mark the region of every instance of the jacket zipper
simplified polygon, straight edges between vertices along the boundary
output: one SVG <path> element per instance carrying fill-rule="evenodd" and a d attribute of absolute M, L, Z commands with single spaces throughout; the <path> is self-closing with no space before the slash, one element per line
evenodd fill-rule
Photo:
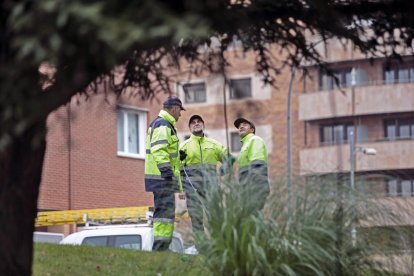
<path fill-rule="evenodd" d="M 203 157 L 202 153 L 201 140 L 199 140 L 200 155 L 200 160 L 202 165 L 203 163 Z"/>

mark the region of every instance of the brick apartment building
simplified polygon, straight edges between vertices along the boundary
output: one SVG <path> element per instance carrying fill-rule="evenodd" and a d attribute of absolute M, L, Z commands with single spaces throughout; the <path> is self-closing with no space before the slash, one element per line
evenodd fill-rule
<path fill-rule="evenodd" d="M 345 48 L 338 41 L 332 41 L 327 45 L 326 58 L 327 65 L 338 79 L 338 83 L 323 70 L 310 66 L 308 68 L 310 75 L 303 84 L 303 90 L 298 101 L 299 120 L 304 123 L 304 143 L 300 153 L 300 174 L 306 177 L 315 175 L 334 176 L 348 186 L 353 187 L 377 205 L 375 219 L 358 231 L 380 231 L 381 235 L 374 235 L 375 243 L 388 244 L 401 252 L 409 252 L 413 247 L 413 231 L 414 221 L 411 214 L 414 201 L 414 161 L 412 157 L 414 150 L 414 56 L 404 56 L 401 62 L 379 58 L 369 59 L 355 51 L 349 43 Z M 376 149 L 376 155 L 366 155 L 363 149 Z M 351 142 L 351 130 L 354 134 L 354 143 Z M 354 171 L 354 181 L 352 181 L 351 171 Z"/>
<path fill-rule="evenodd" d="M 117 98 L 111 93 L 93 95 L 87 100 L 82 96 L 75 96 L 70 103 L 62 107 L 48 117 L 48 126 L 47 147 L 38 206 L 39 210 L 68 210 L 121 207 L 152 205 L 152 194 L 144 191 L 144 179 L 145 137 L 147 126 L 157 116 L 166 95 L 160 95 L 157 101 L 145 102 L 133 97 L 125 96 Z M 240 148 L 240 139 L 233 124 L 237 117 L 242 116 L 254 121 L 257 128 L 255 132 L 265 140 L 269 150 L 270 175 L 286 175 L 287 92 L 291 74 L 287 70 L 277 77 L 277 88 L 263 85 L 260 78 L 254 71 L 254 55 L 248 54 L 231 60 L 232 65 L 226 74 L 231 86 L 225 85 L 223 76 L 209 74 L 193 77 L 189 82 L 184 75 L 176 81 L 175 92 L 182 100 L 187 110 L 182 113 L 177 125 L 180 142 L 190 135 L 188 128 L 188 120 L 192 114 L 199 114 L 205 119 L 207 135 L 227 145 L 225 122 L 227 119 L 228 127 L 229 147 L 236 156 Z M 293 107 L 294 148 L 293 163 L 297 173 L 299 162 L 299 148 L 302 143 L 300 131 L 304 128 L 299 126 L 297 118 L 297 100 L 298 94 L 294 92 Z M 227 118 L 225 117 L 223 92 L 226 94 Z M 49 227 L 49 231 L 61 231 L 58 229 Z M 298 81 L 294 87 L 300 88 Z"/>
<path fill-rule="evenodd" d="M 331 76 L 322 70 L 313 67 L 309 67 L 310 76 L 304 84 L 302 93 L 299 98 L 299 120 L 304 123 L 304 145 L 300 153 L 300 174 L 304 175 L 338 173 L 343 174 L 349 174 L 350 168 L 349 130 L 354 130 L 356 143 L 355 162 L 356 180 L 361 182 L 357 188 L 366 193 L 380 197 L 407 198 L 414 196 L 414 160 L 412 156 L 414 149 L 414 62 L 413 56 L 405 56 L 402 63 L 381 58 L 369 59 L 357 52 L 349 45 L 344 49 L 340 42 L 331 41 L 328 48 L 326 59 L 328 66 L 338 78 L 340 88 Z M 373 148 L 378 152 L 375 156 L 366 155 L 358 149 Z"/>
<path fill-rule="evenodd" d="M 317 67 L 308 66 L 309 77 L 304 78 L 296 77 L 293 88 L 292 109 L 292 140 L 293 174 L 302 176 L 336 174 L 348 175 L 350 170 L 349 130 L 354 130 L 356 148 L 375 148 L 378 155 L 368 156 L 356 151 L 356 188 L 383 198 L 410 199 L 414 194 L 414 124 L 414 59 L 405 56 L 403 63 L 389 62 L 382 58 L 369 59 L 354 50 L 351 44 L 344 48 L 339 42 L 330 41 L 328 45 L 319 45 L 329 67 L 337 76 L 340 88 L 331 76 Z M 76 99 L 50 116 L 47 148 L 39 204 L 40 210 L 58 210 L 152 205 L 152 194 L 144 192 L 144 144 L 146 128 L 159 111 L 163 99 L 150 103 L 126 96 L 118 99 L 112 96 L 95 95 L 87 101 Z M 189 135 L 188 120 L 192 114 L 199 114 L 205 119 L 207 135 L 227 145 L 236 156 L 240 148 L 239 137 L 233 123 L 236 118 L 242 116 L 254 121 L 257 128 L 255 132 L 265 140 L 269 150 L 270 177 L 285 178 L 287 171 L 287 116 L 288 88 L 291 75 L 290 69 L 286 68 L 276 78 L 278 87 L 264 86 L 255 71 L 253 55 L 236 53 L 238 49 L 229 49 L 231 66 L 226 73 L 227 83 L 222 75 L 206 74 L 190 77 L 183 75 L 177 79 L 175 90 L 186 108 L 177 124 L 181 142 Z"/>
<path fill-rule="evenodd" d="M 293 165 L 293 174 L 303 176 L 334 176 L 348 186 L 351 182 L 351 155 L 350 130 L 354 133 L 353 145 L 355 188 L 370 198 L 376 198 L 383 208 L 380 212 L 398 214 L 400 220 L 384 215 L 383 221 L 376 221 L 374 226 L 393 234 L 396 225 L 408 233 L 412 232 L 414 221 L 410 215 L 414 200 L 414 120 L 414 56 L 404 56 L 402 62 L 380 58 L 368 58 L 357 51 L 349 44 L 345 47 L 340 42 L 333 40 L 318 46 L 321 54 L 334 76 L 316 66 L 307 66 L 308 76 L 297 79 L 294 83 L 292 103 Z M 242 59 L 231 60 L 232 67 L 227 72 L 228 83 L 226 86 L 222 76 L 207 75 L 188 81 L 182 80 L 177 87 L 178 94 L 184 99 L 190 113 L 197 113 L 206 118 L 207 134 L 225 143 L 223 91 L 226 91 L 229 145 L 232 153 L 237 154 L 240 147 L 239 138 L 233 124 L 234 119 L 241 116 L 251 119 L 256 123 L 258 135 L 264 138 L 269 149 L 269 161 L 270 175 L 280 180 L 287 172 L 287 106 L 288 86 L 291 76 L 290 70 L 285 70 L 277 78 L 278 89 L 263 86 L 254 71 L 252 56 L 247 55 Z M 388 236 L 390 242 L 401 248 L 406 248 L 407 242 L 414 239 L 398 233 L 399 237 Z M 179 124 L 182 135 L 189 135 L 186 119 Z M 377 155 L 366 155 L 364 149 L 374 149 Z"/>

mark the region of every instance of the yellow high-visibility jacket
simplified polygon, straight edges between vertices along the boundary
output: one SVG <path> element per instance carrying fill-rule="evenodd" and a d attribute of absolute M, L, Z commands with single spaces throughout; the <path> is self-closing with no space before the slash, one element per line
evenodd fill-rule
<path fill-rule="evenodd" d="M 186 189 L 191 187 L 190 180 L 195 189 L 201 188 L 204 183 L 215 181 L 217 176 L 216 164 L 219 162 L 223 163 L 228 155 L 228 151 L 222 144 L 215 140 L 204 136 L 200 137 L 192 134 L 191 137 L 182 143 L 179 150 L 185 151 L 187 155 L 185 159 L 181 161 L 181 176 L 184 181 L 184 186 Z"/>
<path fill-rule="evenodd" d="M 178 184 L 173 187 L 176 191 L 183 192 L 180 176 L 179 143 L 175 127 L 176 121 L 174 117 L 164 110 L 160 110 L 158 117 L 151 123 L 147 133 L 146 146 L 145 175 L 145 189 L 149 192 L 156 192 L 161 190 L 172 181 Z"/>
<path fill-rule="evenodd" d="M 249 182 L 266 185 L 262 187 L 269 191 L 268 170 L 268 155 L 267 148 L 263 139 L 251 133 L 243 137 L 241 141 L 242 145 L 238 159 L 238 163 L 239 181 L 242 183 L 250 184 Z"/>

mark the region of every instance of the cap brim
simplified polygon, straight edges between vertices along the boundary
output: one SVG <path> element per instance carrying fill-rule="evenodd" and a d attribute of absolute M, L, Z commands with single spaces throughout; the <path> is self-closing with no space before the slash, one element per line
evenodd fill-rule
<path fill-rule="evenodd" d="M 243 118 L 239 118 L 234 121 L 234 126 L 237 128 L 239 128 L 240 124 L 244 122 L 251 124 L 249 121 Z"/>
<path fill-rule="evenodd" d="M 186 109 L 184 107 L 180 106 L 180 109 L 186 111 Z"/>

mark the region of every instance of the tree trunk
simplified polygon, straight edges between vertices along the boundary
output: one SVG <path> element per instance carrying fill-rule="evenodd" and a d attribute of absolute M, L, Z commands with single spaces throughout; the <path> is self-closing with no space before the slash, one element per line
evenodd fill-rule
<path fill-rule="evenodd" d="M 0 244 L 3 249 L 0 252 L 0 275 L 31 275 L 31 269 L 33 254 L 33 239 L 34 223 L 37 211 L 37 203 L 42 171 L 43 162 L 46 146 L 45 120 L 28 129 L 18 137 L 13 137 L 10 143 L 0 151 Z"/>

